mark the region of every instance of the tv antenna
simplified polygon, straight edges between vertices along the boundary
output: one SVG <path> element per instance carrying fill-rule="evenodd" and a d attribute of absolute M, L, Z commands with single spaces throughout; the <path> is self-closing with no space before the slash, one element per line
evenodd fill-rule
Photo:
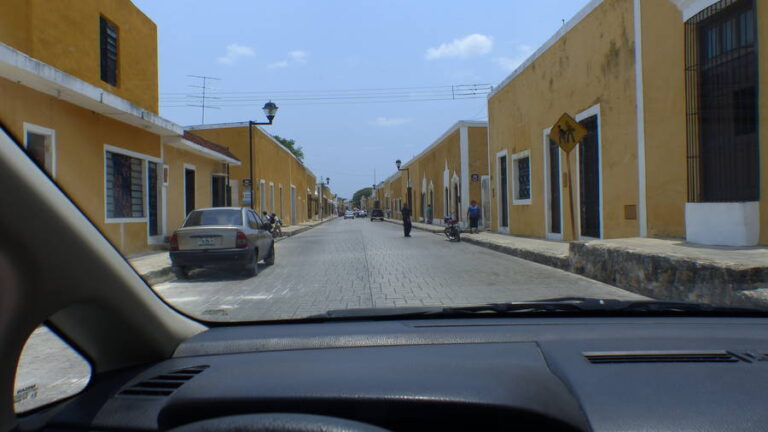
<path fill-rule="evenodd" d="M 188 75 L 188 77 L 200 79 L 202 85 L 190 85 L 190 87 L 199 88 L 201 93 L 188 96 L 192 98 L 200 98 L 200 104 L 188 104 L 188 106 L 197 107 L 201 108 L 201 124 L 205 124 L 205 112 L 206 108 L 215 109 L 220 109 L 220 107 L 206 104 L 206 101 L 210 99 L 219 99 L 219 97 L 210 96 L 207 92 L 214 89 L 208 86 L 208 81 L 213 80 L 220 81 L 220 78 L 208 76 Z"/>

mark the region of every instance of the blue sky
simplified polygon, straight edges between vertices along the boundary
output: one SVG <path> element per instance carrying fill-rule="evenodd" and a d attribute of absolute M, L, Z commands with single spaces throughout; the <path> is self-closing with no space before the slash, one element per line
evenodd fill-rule
<path fill-rule="evenodd" d="M 395 159 L 408 160 L 430 144 L 457 120 L 486 120 L 486 99 L 402 102 L 420 91 L 443 97 L 452 85 L 479 84 L 498 85 L 512 70 L 586 4 L 588 0 L 412 1 L 334 0 L 321 1 L 183 0 L 133 0 L 158 26 L 160 66 L 161 115 L 183 125 L 201 123 L 200 108 L 186 107 L 187 102 L 177 98 L 200 91 L 190 86 L 201 84 L 187 75 L 206 75 L 222 79 L 211 83 L 220 109 L 206 110 L 206 123 L 265 120 L 260 108 L 268 97 L 281 106 L 274 125 L 265 127 L 268 132 L 293 139 L 304 148 L 306 163 L 316 175 L 331 178 L 331 188 L 341 196 L 350 197 L 355 190 L 372 184 L 374 170 L 379 181 L 394 172 Z M 346 100 L 305 100 L 324 91 L 409 88 L 397 91 L 401 99 L 362 98 L 351 104 Z M 254 92 L 252 100 L 235 102 L 226 98 L 243 97 L 242 92 Z M 383 91 L 365 92 L 366 97 Z M 346 94 L 332 91 L 331 96 Z"/>

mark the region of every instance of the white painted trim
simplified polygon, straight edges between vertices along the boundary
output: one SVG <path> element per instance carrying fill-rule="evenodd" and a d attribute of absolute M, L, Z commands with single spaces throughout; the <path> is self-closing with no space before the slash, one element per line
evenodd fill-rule
<path fill-rule="evenodd" d="M 161 244 L 164 242 L 165 233 L 164 218 L 164 207 L 165 191 L 168 187 L 162 183 L 162 178 L 158 178 L 158 184 L 159 190 L 157 191 L 158 211 L 158 234 L 154 236 L 149 235 L 150 222 L 149 221 L 149 190 L 150 192 L 149 175 L 150 171 L 148 163 L 144 162 L 145 171 L 145 180 L 146 184 L 145 191 L 145 207 L 147 219 L 146 231 L 147 233 L 147 241 L 148 245 Z M 159 176 L 162 176 L 164 164 L 156 162 L 157 168 L 160 172 Z"/>
<path fill-rule="evenodd" d="M 550 172 L 552 168 L 549 159 L 549 135 L 551 128 L 543 129 L 543 168 L 544 188 L 545 216 L 545 228 L 546 238 L 553 240 L 563 240 L 563 234 L 564 217 L 563 206 L 563 193 L 562 182 L 563 164 L 562 151 L 558 151 L 558 187 L 560 191 L 559 195 L 560 223 L 560 233 L 555 233 L 551 232 L 551 197 Z"/>
<path fill-rule="evenodd" d="M 184 215 L 184 219 L 185 221 L 188 215 L 186 213 L 187 203 L 187 199 L 186 170 L 191 170 L 195 172 L 193 188 L 195 189 L 195 200 L 196 202 L 197 182 L 198 179 L 196 166 L 188 163 L 184 163 L 182 171 L 183 198 L 183 205 L 182 212 Z"/>
<path fill-rule="evenodd" d="M 712 5 L 716 3 L 721 0 L 670 0 L 681 10 L 682 16 L 682 20 L 687 21 L 694 16 L 703 10 Z"/>
<path fill-rule="evenodd" d="M 686 203 L 685 210 L 686 234 L 686 240 L 692 243 L 725 246 L 755 246 L 759 242 L 760 222 L 760 203 L 756 201 L 748 202 L 693 203 Z"/>
<path fill-rule="evenodd" d="M 116 153 L 147 161 L 151 161 L 159 164 L 163 163 L 162 159 L 157 157 L 133 151 L 128 150 L 118 147 L 106 144 L 104 144 L 104 152 L 108 151 L 112 153 Z"/>
<path fill-rule="evenodd" d="M 497 195 L 496 193 L 497 209 L 497 232 L 509 234 L 510 217 L 509 204 L 511 196 L 509 192 L 509 159 L 508 152 L 506 149 L 496 153 L 496 187 Z M 500 174 L 501 166 L 500 161 L 501 157 L 506 157 L 507 184 L 505 185 L 507 196 L 507 214 L 508 218 L 506 227 L 501 225 L 502 220 L 501 191 L 501 178 Z"/>
<path fill-rule="evenodd" d="M 460 168 L 461 172 L 460 177 L 461 203 L 460 209 L 459 211 L 462 217 L 467 214 L 469 206 L 470 186 L 469 157 L 469 146 L 468 127 L 462 126 L 459 131 L 460 133 Z"/>
<path fill-rule="evenodd" d="M 598 170 L 600 207 L 599 205 L 600 231 L 600 239 L 604 238 L 604 200 L 603 187 L 604 183 L 603 174 L 603 163 L 604 163 L 602 151 L 603 145 L 601 129 L 602 120 L 600 113 L 600 104 L 597 104 L 579 113 L 575 116 L 575 120 L 579 121 L 592 116 L 597 116 L 598 152 L 599 165 Z M 580 186 L 581 180 L 577 172 L 576 196 L 574 200 L 577 204 L 574 209 L 575 223 L 579 236 L 578 238 L 589 240 L 593 237 L 581 236 L 580 217 Z M 576 156 L 576 167 L 579 168 L 579 154 L 577 151 Z"/>
<path fill-rule="evenodd" d="M 642 43 L 642 33 L 641 20 L 642 14 L 640 0 L 634 0 L 635 54 L 636 110 L 637 140 L 638 196 L 638 213 L 639 237 L 647 237 L 646 177 L 645 130 L 644 107 L 644 89 Z"/>
<path fill-rule="evenodd" d="M 488 100 L 497 93 L 513 80 L 545 52 L 567 33 L 579 23 L 604 1 L 602 0 L 591 0 L 588 4 L 581 9 L 575 16 L 570 19 L 552 36 L 497 86 L 488 94 Z"/>
<path fill-rule="evenodd" d="M 514 154 L 510 156 L 512 180 L 512 205 L 530 205 L 533 197 L 533 187 L 532 162 L 530 156 L 530 149 L 525 150 Z M 529 161 L 529 172 L 530 194 L 530 199 L 521 199 L 517 198 L 519 191 L 518 177 L 519 177 L 518 169 L 516 161 L 526 157 L 528 157 Z"/>
<path fill-rule="evenodd" d="M 46 136 L 50 141 L 50 151 L 51 161 L 50 174 L 52 178 L 56 178 L 57 155 L 56 148 L 56 130 L 36 125 L 28 122 L 24 122 L 23 125 L 24 134 L 23 141 L 25 149 L 28 148 L 27 135 L 30 132 L 34 134 Z"/>
<path fill-rule="evenodd" d="M 0 42 L 0 77 L 33 89 L 37 91 L 116 120 L 143 129 L 160 136 L 179 135 L 183 133 L 182 127 L 99 87 L 93 85 L 51 66 Z"/>

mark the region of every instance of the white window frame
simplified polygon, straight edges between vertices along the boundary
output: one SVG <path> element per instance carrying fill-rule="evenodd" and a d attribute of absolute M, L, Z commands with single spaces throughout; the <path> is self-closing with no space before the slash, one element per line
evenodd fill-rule
<path fill-rule="evenodd" d="M 551 128 L 543 129 L 543 168 L 545 207 L 545 231 L 547 239 L 556 240 L 562 240 L 564 228 L 563 195 L 563 163 L 562 150 L 558 150 L 558 183 L 560 191 L 559 197 L 560 221 L 560 233 L 554 233 L 550 231 L 551 223 L 551 198 L 550 177 L 549 173 L 551 169 L 549 158 L 549 135 Z"/>
<path fill-rule="evenodd" d="M 534 194 L 532 170 L 532 161 L 530 157 L 530 150 L 529 149 L 513 154 L 509 159 L 511 163 L 511 172 L 513 180 L 512 183 L 512 205 L 530 205 Z M 530 192 L 529 190 L 530 197 L 527 199 L 518 199 L 520 186 L 519 183 L 519 174 L 518 161 L 527 157 L 529 160 L 529 184 Z"/>
<path fill-rule="evenodd" d="M 597 116 L 598 152 L 599 165 L 598 170 L 600 209 L 599 207 L 600 230 L 600 236 L 597 238 L 581 235 L 580 213 L 580 185 L 581 181 L 579 171 L 576 172 L 576 181 L 574 187 L 576 195 L 574 199 L 576 205 L 574 209 L 574 216 L 578 237 L 579 239 L 590 240 L 603 239 L 605 230 L 604 221 L 603 167 L 603 157 L 602 150 L 603 144 L 601 130 L 601 122 L 600 105 L 597 104 L 579 113 L 575 116 L 575 120 L 579 122 L 592 116 Z M 575 164 L 577 171 L 580 164 L 580 154 L 577 147 L 573 148 L 576 153 Z"/>
<path fill-rule="evenodd" d="M 195 172 L 194 180 L 195 196 L 197 189 L 197 169 L 195 165 L 184 163 L 182 173 L 181 179 L 183 187 L 183 201 L 182 214 L 184 214 L 184 219 L 185 221 L 188 215 L 186 213 L 187 204 L 186 171 L 187 169 L 191 170 Z M 197 202 L 196 198 L 195 200 L 196 204 Z"/>
<path fill-rule="evenodd" d="M 105 223 L 109 224 L 116 223 L 139 223 L 143 222 L 148 223 L 148 193 L 146 180 L 147 176 L 147 161 L 151 161 L 158 164 L 162 164 L 161 158 L 156 157 L 128 150 L 115 146 L 104 144 L 102 158 L 103 176 L 102 180 L 103 186 L 103 194 L 104 216 Z M 107 152 L 119 154 L 142 160 L 142 177 L 143 210 L 144 216 L 140 218 L 109 218 L 107 206 L 107 187 L 106 156 Z"/>
<path fill-rule="evenodd" d="M 508 216 L 507 225 L 506 227 L 501 225 L 502 220 L 501 191 L 501 178 L 500 174 L 501 168 L 501 158 L 506 156 L 507 172 L 507 181 L 505 186 L 508 199 L 508 205 L 511 197 L 509 186 L 509 176 L 510 172 L 509 167 L 510 158 L 506 149 L 496 153 L 496 187 L 497 195 L 496 193 L 497 211 L 497 232 L 508 234 L 511 223 L 511 214 L 509 207 L 507 210 Z"/>
<path fill-rule="evenodd" d="M 144 170 L 146 186 L 145 195 L 146 205 L 145 203 L 147 222 L 147 234 L 148 244 L 160 244 L 164 243 L 166 233 L 165 224 L 166 220 L 165 216 L 167 183 L 164 182 L 164 177 L 158 179 L 158 184 L 159 188 L 158 195 L 158 234 L 154 236 L 149 236 L 149 172 L 150 172 L 148 163 L 146 161 L 142 164 L 147 168 Z M 160 176 L 164 176 L 167 165 L 156 162 Z"/>
<path fill-rule="evenodd" d="M 56 177 L 56 163 L 57 159 L 56 148 L 56 130 L 40 126 L 32 123 L 24 122 L 23 125 L 24 134 L 23 141 L 25 150 L 28 148 L 27 134 L 30 132 L 37 135 L 41 135 L 46 137 L 46 147 L 50 146 L 50 152 L 48 152 L 48 148 L 46 148 L 46 155 L 50 154 L 50 176 L 55 179 Z M 48 160 L 46 158 L 46 164 L 48 164 Z"/>

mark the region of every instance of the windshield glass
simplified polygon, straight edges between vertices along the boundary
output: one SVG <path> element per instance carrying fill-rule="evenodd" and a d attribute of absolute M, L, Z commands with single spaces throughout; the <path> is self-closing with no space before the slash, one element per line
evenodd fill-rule
<path fill-rule="evenodd" d="M 0 124 L 46 175 L 57 184 L 164 301 L 195 319 L 212 322 L 291 320 L 355 309 L 360 317 L 377 317 L 392 308 L 426 308 L 425 317 L 443 308 L 453 314 L 587 313 L 608 304 L 612 313 L 701 312 L 709 309 L 679 306 L 679 302 L 768 310 L 768 114 L 768 43 L 757 43 L 768 26 L 768 9 L 756 0 L 677 1 L 571 0 L 505 1 L 284 2 L 153 0 L 70 2 L 77 7 L 49 8 L 43 0 L 27 0 L 0 4 Z M 510 302 L 552 301 L 563 298 L 669 302 L 655 307 L 620 307 L 615 301 L 511 307 Z"/>
<path fill-rule="evenodd" d="M 185 227 L 204 226 L 213 225 L 236 226 L 242 225 L 242 211 L 239 209 L 213 210 L 207 210 L 193 211 L 187 218 L 183 226 Z"/>

